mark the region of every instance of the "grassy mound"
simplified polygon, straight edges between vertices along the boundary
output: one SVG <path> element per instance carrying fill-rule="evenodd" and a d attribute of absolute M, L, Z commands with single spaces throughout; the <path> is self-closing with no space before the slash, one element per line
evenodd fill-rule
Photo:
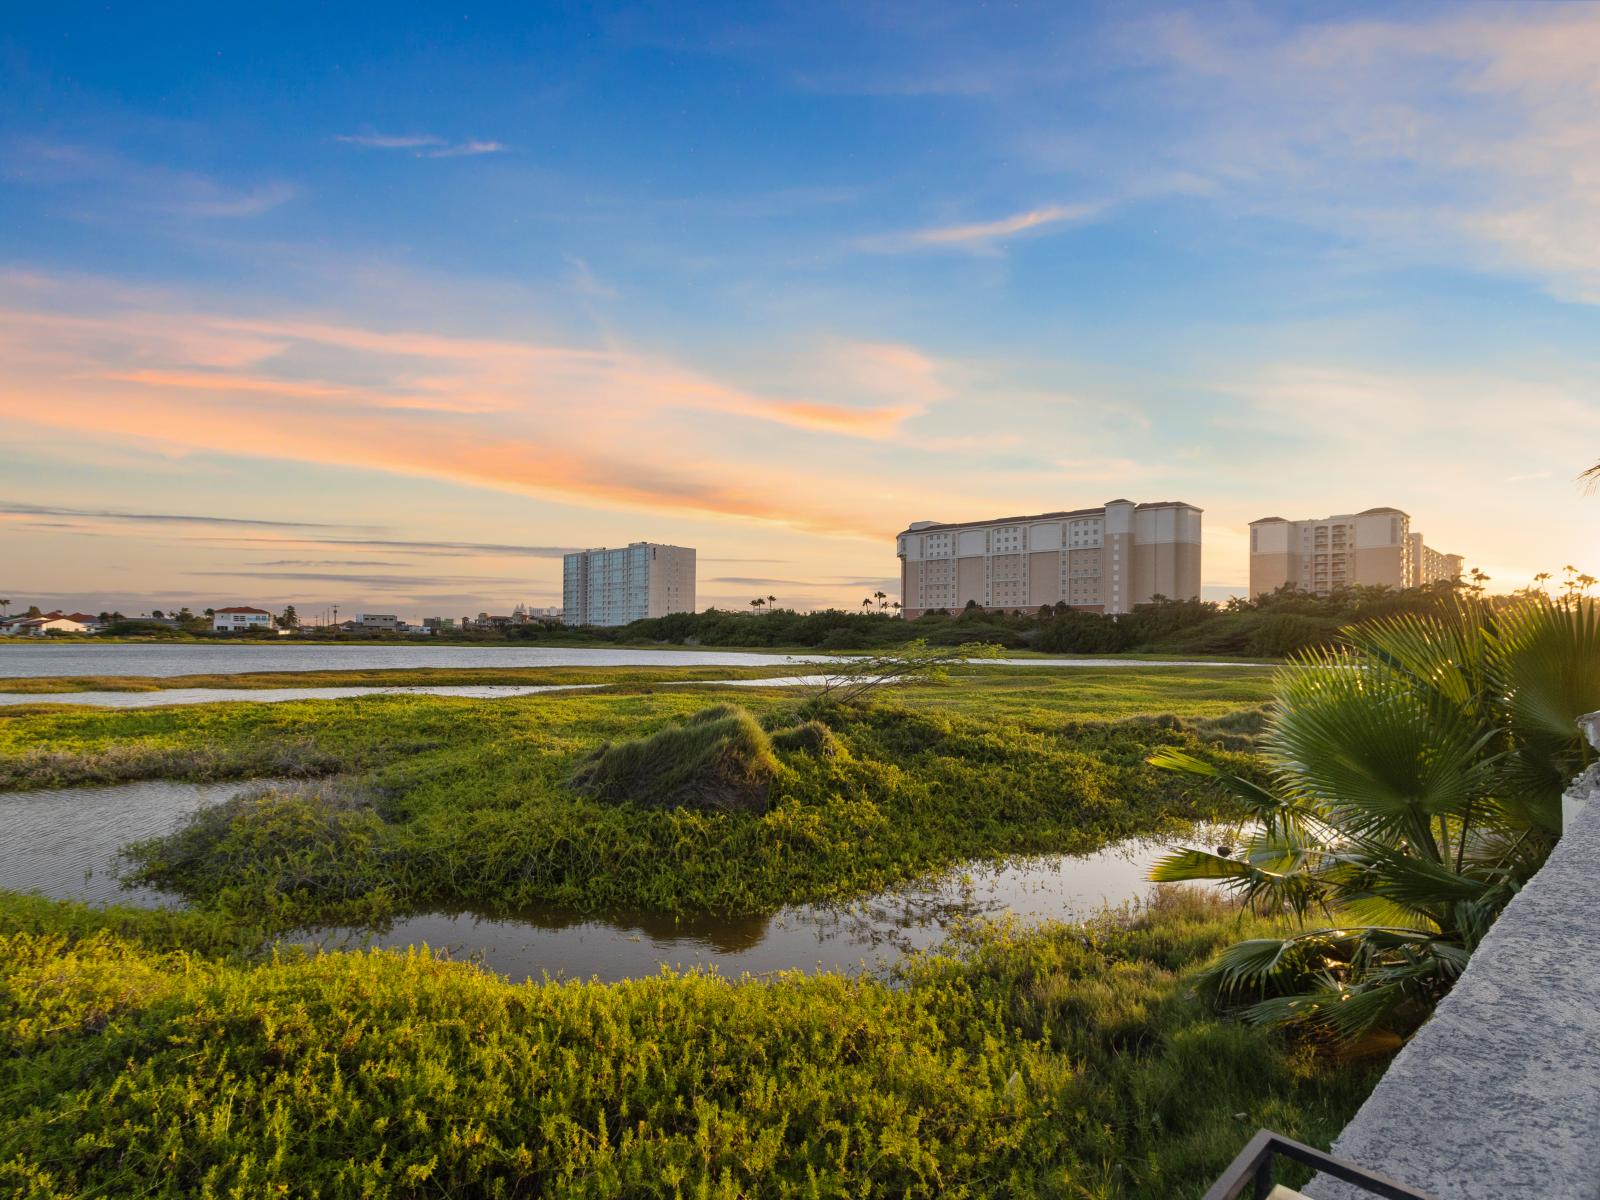
<path fill-rule="evenodd" d="M 774 781 L 782 769 L 768 734 L 750 713 L 734 705 L 720 704 L 697 713 L 680 725 L 669 727 L 642 738 L 602 745 L 582 760 L 570 779 L 573 789 L 594 800 L 660 809 L 687 808 L 709 811 L 759 813 L 767 811 Z"/>
<path fill-rule="evenodd" d="M 828 760 L 848 759 L 850 753 L 838 736 L 822 721 L 813 719 L 797 725 L 777 730 L 771 734 L 772 745 L 778 752 L 804 754 Z"/>

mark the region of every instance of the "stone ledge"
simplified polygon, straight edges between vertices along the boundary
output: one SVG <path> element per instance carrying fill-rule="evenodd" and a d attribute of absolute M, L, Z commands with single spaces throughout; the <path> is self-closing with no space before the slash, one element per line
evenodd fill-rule
<path fill-rule="evenodd" d="M 1466 971 L 1429 1021 L 1414 1035 L 1333 1147 L 1333 1153 L 1444 1200 L 1490 1200 L 1527 1195 L 1593 1200 L 1600 1197 L 1600 943 L 1600 807 L 1600 775 L 1598 765 L 1577 778 L 1568 793 L 1566 832 L 1542 869 L 1512 901 L 1474 954 Z M 1318 1200 L 1367 1200 L 1366 1194 L 1320 1176 L 1305 1189 Z M 1591 742 L 1600 745 L 1600 713 L 1580 722 Z"/>

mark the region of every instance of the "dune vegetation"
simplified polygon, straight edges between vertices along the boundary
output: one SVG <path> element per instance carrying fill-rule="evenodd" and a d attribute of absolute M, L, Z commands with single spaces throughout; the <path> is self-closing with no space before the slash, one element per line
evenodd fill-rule
<path fill-rule="evenodd" d="M 766 982 L 668 973 L 624 983 L 509 983 L 463 964 L 377 952 L 249 963 L 174 946 L 176 925 L 99 929 L 72 906 L 0 904 L 0 1191 L 43 1198 L 95 1195 L 515 1196 L 986 1196 L 1169 1197 L 1198 1195 L 1257 1125 L 1325 1145 L 1370 1088 L 1379 1060 L 1334 1063 L 1267 1031 L 1215 1019 L 1187 987 L 1191 971 L 1239 932 L 1273 929 L 1192 898 L 1173 897 L 1138 915 L 1031 931 L 974 927 L 942 953 L 908 962 L 895 980 L 790 974 Z"/>

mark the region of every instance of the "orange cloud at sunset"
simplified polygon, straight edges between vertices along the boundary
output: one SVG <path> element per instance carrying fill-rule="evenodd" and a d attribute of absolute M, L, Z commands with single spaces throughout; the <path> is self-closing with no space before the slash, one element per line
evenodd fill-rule
<path fill-rule="evenodd" d="M 0 309 L 1 379 L 21 421 L 35 427 L 153 441 L 177 449 L 366 468 L 590 505 L 750 519 L 828 535 L 881 538 L 885 527 L 842 499 L 855 485 L 819 486 L 815 464 L 790 465 L 783 454 L 729 459 L 697 414 L 789 428 L 798 437 L 888 440 L 928 407 L 927 364 L 908 351 L 866 350 L 916 379 L 910 400 L 862 406 L 757 395 L 656 356 L 488 339 L 377 331 L 324 321 L 240 319 L 179 309 L 145 310 L 89 314 Z"/>

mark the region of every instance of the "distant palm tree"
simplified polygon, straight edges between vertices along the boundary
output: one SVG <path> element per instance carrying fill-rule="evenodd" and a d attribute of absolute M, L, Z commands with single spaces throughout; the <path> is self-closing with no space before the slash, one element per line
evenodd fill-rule
<path fill-rule="evenodd" d="M 758 597 L 750 601 L 750 605 L 759 612 L 760 609 L 764 606 L 765 602 L 764 600 Z"/>
<path fill-rule="evenodd" d="M 868 597 L 863 599 L 862 604 L 864 608 L 870 609 L 873 603 L 873 597 Z"/>
<path fill-rule="evenodd" d="M 776 597 L 770 594 L 767 598 L 769 609 L 770 612 L 775 608 L 776 602 Z"/>
<path fill-rule="evenodd" d="M 873 594 L 873 598 L 878 602 L 878 606 L 881 612 L 887 608 L 887 594 L 881 591 L 878 591 Z"/>
<path fill-rule="evenodd" d="M 897 613 L 901 612 L 903 607 L 901 602 L 895 600 L 891 606 Z"/>

